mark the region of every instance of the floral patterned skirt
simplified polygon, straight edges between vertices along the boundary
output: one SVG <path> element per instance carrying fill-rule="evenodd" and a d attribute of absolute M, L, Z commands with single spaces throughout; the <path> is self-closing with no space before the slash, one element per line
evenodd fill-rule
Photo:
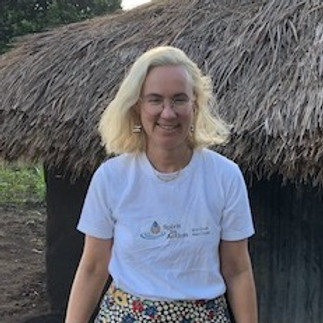
<path fill-rule="evenodd" d="M 117 288 L 112 284 L 106 293 L 101 303 L 100 310 L 96 318 L 95 323 L 147 323 L 155 322 L 182 323 L 231 323 L 226 301 L 224 295 L 211 300 L 188 300 L 170 301 L 148 300 L 133 296 Z"/>

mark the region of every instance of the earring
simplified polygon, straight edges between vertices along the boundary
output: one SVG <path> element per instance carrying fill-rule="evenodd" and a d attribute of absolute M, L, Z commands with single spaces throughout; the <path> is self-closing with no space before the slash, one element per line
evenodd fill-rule
<path fill-rule="evenodd" d="M 193 133 L 195 129 L 194 126 L 194 125 L 193 123 L 190 127 L 190 132 L 192 132 Z"/>
<path fill-rule="evenodd" d="M 140 125 L 134 125 L 132 131 L 134 133 L 141 133 L 142 129 L 142 126 Z"/>

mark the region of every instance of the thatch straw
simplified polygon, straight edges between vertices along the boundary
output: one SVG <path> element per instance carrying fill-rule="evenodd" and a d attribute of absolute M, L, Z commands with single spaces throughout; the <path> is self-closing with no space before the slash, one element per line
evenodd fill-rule
<path fill-rule="evenodd" d="M 94 19 L 32 36 L 18 44 L 14 50 L 0 58 L 0 117 L 3 121 L 0 127 L 0 156 L 8 160 L 23 158 L 30 160 L 40 159 L 53 165 L 63 163 L 77 175 L 84 171 L 92 171 L 104 157 L 96 129 L 100 115 L 115 92 L 127 69 L 137 56 L 147 49 L 162 44 L 169 44 L 182 48 L 206 72 L 212 74 L 221 112 L 227 121 L 233 123 L 233 137 L 231 143 L 221 150 L 240 164 L 246 170 L 261 177 L 276 173 L 282 174 L 284 178 L 299 182 L 310 182 L 314 185 L 323 185 L 323 16 L 323 5 L 320 0 L 274 0 L 268 1 L 206 0 L 155 1 L 124 13 Z"/>

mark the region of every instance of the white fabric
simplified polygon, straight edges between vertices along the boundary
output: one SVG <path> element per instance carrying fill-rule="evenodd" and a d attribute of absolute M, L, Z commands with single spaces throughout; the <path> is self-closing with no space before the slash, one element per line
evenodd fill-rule
<path fill-rule="evenodd" d="M 220 239 L 233 241 L 243 239 L 252 235 L 254 231 L 244 179 L 237 165 L 219 154 L 207 149 L 195 150 L 190 162 L 173 181 L 165 182 L 158 178 L 145 154 L 126 154 L 110 159 L 101 165 L 93 176 L 85 202 L 78 227 L 82 232 L 95 237 L 105 239 L 113 238 L 114 240 L 109 270 L 117 287 L 136 296 L 152 299 L 210 299 L 223 294 L 226 290 L 224 282 L 219 270 L 218 248 Z"/>

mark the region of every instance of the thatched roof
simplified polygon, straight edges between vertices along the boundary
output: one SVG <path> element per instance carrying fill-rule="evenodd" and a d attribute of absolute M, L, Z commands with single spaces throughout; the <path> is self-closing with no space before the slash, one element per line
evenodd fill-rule
<path fill-rule="evenodd" d="M 101 113 L 114 94 L 127 69 L 137 56 L 148 48 L 163 44 L 170 44 L 183 49 L 206 72 L 212 74 L 222 116 L 234 125 L 232 141 L 222 152 L 237 161 L 244 170 L 263 177 L 278 172 L 286 178 L 299 182 L 311 181 L 315 185 L 323 186 L 323 6 L 320 0 L 274 0 L 268 1 L 238 0 L 165 0 L 156 1 L 133 10 L 74 24 L 32 36 L 18 44 L 14 50 L 0 58 L 0 139 L 0 157 L 9 160 L 23 158 L 29 160 L 43 160 L 53 165 L 65 162 L 66 168 L 78 174 L 85 170 L 93 170 L 104 157 L 96 128 Z"/>

